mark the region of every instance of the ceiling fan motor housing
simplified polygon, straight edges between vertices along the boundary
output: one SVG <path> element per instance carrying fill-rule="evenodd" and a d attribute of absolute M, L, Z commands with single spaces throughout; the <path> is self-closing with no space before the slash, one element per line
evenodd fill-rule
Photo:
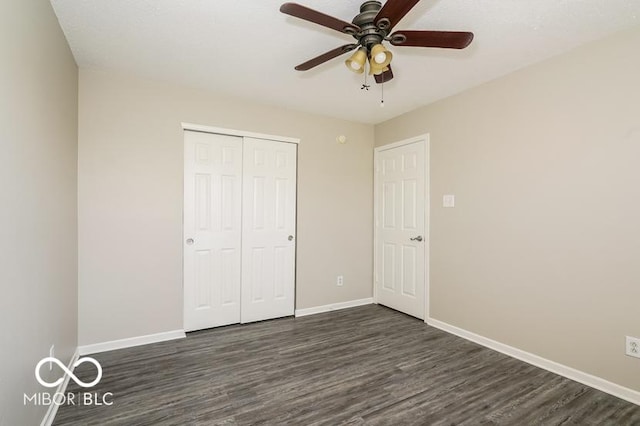
<path fill-rule="evenodd" d="M 387 35 L 387 30 L 389 27 L 389 20 L 384 18 L 379 21 L 377 26 L 374 21 L 379 11 L 382 7 L 382 2 L 373 0 L 364 2 L 360 7 L 360 12 L 351 22 L 361 28 L 360 32 L 356 34 L 352 34 L 358 41 L 360 45 L 364 47 L 369 51 L 374 45 L 379 44 L 384 40 Z"/>

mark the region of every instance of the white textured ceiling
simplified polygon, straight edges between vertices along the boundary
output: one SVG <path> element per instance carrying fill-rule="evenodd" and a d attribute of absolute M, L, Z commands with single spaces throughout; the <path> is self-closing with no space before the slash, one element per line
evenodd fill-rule
<path fill-rule="evenodd" d="M 463 51 L 391 46 L 395 79 L 384 86 L 385 108 L 379 108 L 380 87 L 373 84 L 369 93 L 360 89 L 363 76 L 350 73 L 344 65 L 345 55 L 306 72 L 294 71 L 294 66 L 340 45 L 350 43 L 353 39 L 347 35 L 281 14 L 278 9 L 284 0 L 51 0 L 79 67 L 95 69 L 108 69 L 204 89 L 274 105 L 368 123 L 377 123 L 607 35 L 640 24 L 640 0 L 423 0 L 394 28 L 469 31 L 476 33 L 472 45 Z M 298 0 L 301 4 L 348 21 L 357 14 L 362 0 Z"/>

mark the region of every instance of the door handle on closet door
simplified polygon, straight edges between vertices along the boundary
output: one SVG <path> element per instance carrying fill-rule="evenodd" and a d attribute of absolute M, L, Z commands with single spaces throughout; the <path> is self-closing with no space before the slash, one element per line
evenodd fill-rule
<path fill-rule="evenodd" d="M 188 245 L 192 245 L 194 244 L 194 240 L 193 238 L 189 238 L 186 240 L 186 244 Z"/>
<path fill-rule="evenodd" d="M 422 236 L 418 236 L 414 238 L 410 238 L 411 241 L 416 241 L 421 242 L 423 240 Z"/>
<path fill-rule="evenodd" d="M 294 239 L 293 235 L 289 235 L 288 238 L 289 241 L 292 241 Z"/>

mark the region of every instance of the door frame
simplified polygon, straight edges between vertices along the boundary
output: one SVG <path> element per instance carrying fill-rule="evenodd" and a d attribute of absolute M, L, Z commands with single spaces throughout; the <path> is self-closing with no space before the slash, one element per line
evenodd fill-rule
<path fill-rule="evenodd" d="M 424 186 L 425 194 L 424 212 L 425 250 L 425 261 L 424 266 L 425 288 L 424 294 L 425 300 L 424 323 L 430 316 L 430 279 L 429 275 L 430 267 L 430 243 L 431 239 L 430 226 L 430 180 L 430 174 L 431 170 L 430 159 L 430 134 L 426 133 L 421 135 L 374 148 L 374 208 L 374 236 L 373 240 L 374 246 L 373 254 L 374 258 L 373 263 L 373 302 L 378 305 L 378 292 L 376 282 L 376 275 L 377 267 L 376 263 L 378 256 L 378 225 L 377 227 L 379 213 L 378 208 L 379 195 L 377 190 L 378 186 L 378 175 L 377 168 L 379 156 L 381 152 L 411 144 L 418 142 L 424 142 L 425 161 Z"/>
<path fill-rule="evenodd" d="M 241 130 L 224 128 L 197 124 L 184 122 L 181 122 L 182 132 L 182 176 L 182 198 L 183 202 L 182 209 L 182 231 L 181 250 L 182 256 L 181 260 L 182 270 L 182 307 L 183 331 L 185 323 L 184 298 L 184 264 L 185 250 L 184 219 L 185 215 L 184 204 L 185 148 L 184 131 L 190 131 L 231 136 L 244 137 L 296 144 L 300 145 L 300 139 L 298 138 L 250 132 Z M 297 238 L 298 234 L 298 174 L 299 169 L 298 158 L 299 152 L 296 148 L 296 203 L 295 232 L 296 242 L 294 256 L 295 267 L 294 270 L 294 317 L 295 315 L 297 288 L 297 254 L 298 242 Z"/>

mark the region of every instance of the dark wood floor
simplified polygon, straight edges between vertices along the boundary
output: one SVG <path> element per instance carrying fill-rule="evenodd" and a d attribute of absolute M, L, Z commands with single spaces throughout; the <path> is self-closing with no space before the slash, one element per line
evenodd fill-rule
<path fill-rule="evenodd" d="M 94 355 L 103 365 L 103 379 L 91 392 L 113 392 L 113 406 L 61 406 L 56 417 L 56 425 L 380 425 L 640 425 L 640 407 L 433 328 L 420 321 L 383 307 L 372 305 L 295 319 L 289 318 L 191 333 L 184 339 Z M 84 363 L 76 369 L 78 376 L 88 381 L 95 377 L 95 371 Z M 71 382 L 68 392 L 85 391 Z"/>

